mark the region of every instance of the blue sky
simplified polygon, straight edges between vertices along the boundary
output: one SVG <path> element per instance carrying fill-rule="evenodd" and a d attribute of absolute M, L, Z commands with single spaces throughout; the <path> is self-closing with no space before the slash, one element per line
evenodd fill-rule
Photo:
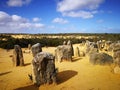
<path fill-rule="evenodd" d="M 120 0 L 0 0 L 0 33 L 120 33 Z"/>

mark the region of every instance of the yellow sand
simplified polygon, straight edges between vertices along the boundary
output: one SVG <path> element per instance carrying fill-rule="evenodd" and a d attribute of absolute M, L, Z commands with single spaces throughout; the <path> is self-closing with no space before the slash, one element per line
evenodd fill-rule
<path fill-rule="evenodd" d="M 56 85 L 41 85 L 39 88 L 34 86 L 28 77 L 28 74 L 31 74 L 31 60 L 33 59 L 32 54 L 25 53 L 23 54 L 24 56 L 25 66 L 21 67 L 13 67 L 12 63 L 12 59 L 10 56 L 10 54 L 11 56 L 13 51 L 11 49 L 8 53 L 6 50 L 2 49 L 0 49 L 0 90 L 120 90 L 120 75 L 112 73 L 111 70 L 110 66 L 107 66 L 93 65 L 89 63 L 89 60 L 87 56 L 85 57 L 73 57 L 73 62 L 67 62 L 65 61 L 61 63 L 57 63 L 56 61 L 56 67 L 57 67 L 59 72 L 58 75 L 58 84 Z M 45 51 L 50 52 L 54 54 L 55 47 L 49 47 L 45 48 L 44 46 L 43 51 Z M 23 51 L 26 49 L 22 49 Z"/>

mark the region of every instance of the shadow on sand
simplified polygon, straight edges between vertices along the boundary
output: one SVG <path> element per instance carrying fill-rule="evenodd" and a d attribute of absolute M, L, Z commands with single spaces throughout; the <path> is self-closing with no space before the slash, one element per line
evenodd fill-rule
<path fill-rule="evenodd" d="M 76 75 L 77 75 L 78 72 L 71 70 L 67 70 L 65 71 L 59 72 L 57 76 L 58 80 L 57 79 L 57 84 L 60 84 L 68 80 Z M 30 86 L 21 87 L 13 90 L 39 90 L 39 87 L 38 87 L 34 85 L 28 85 Z"/>
<path fill-rule="evenodd" d="M 13 90 L 39 90 L 39 87 L 34 86 L 36 85 L 31 85 L 29 86 L 22 87 L 15 89 Z"/>
<path fill-rule="evenodd" d="M 76 75 L 77 75 L 78 72 L 71 70 L 67 70 L 65 71 L 59 72 L 57 76 L 58 79 L 57 84 L 60 84 L 68 80 Z"/>
<path fill-rule="evenodd" d="M 31 64 L 32 63 L 25 63 L 24 66 L 27 66 Z"/>
<path fill-rule="evenodd" d="M 78 58 L 74 58 L 73 57 L 72 62 L 74 62 L 78 61 L 82 59 L 81 57 L 76 57 Z"/>
<path fill-rule="evenodd" d="M 0 73 L 0 76 L 8 74 L 12 72 L 13 71 L 10 71 L 6 72 Z"/>

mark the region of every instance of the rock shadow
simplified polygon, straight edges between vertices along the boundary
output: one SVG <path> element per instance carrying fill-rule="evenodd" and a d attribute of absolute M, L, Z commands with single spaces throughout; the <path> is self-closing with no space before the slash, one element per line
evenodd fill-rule
<path fill-rule="evenodd" d="M 39 87 L 38 87 L 34 85 L 30 85 L 30 86 L 21 87 L 16 89 L 13 90 L 39 90 Z"/>
<path fill-rule="evenodd" d="M 57 76 L 58 80 L 57 79 L 57 84 L 60 84 L 68 80 L 78 74 L 78 72 L 71 70 L 67 70 L 65 71 L 59 72 Z"/>
<path fill-rule="evenodd" d="M 82 59 L 81 57 L 76 57 L 78 58 L 74 58 L 73 57 L 72 62 L 74 62 L 78 61 Z"/>
<path fill-rule="evenodd" d="M 8 74 L 12 72 L 13 71 L 10 71 L 6 72 L 0 73 L 0 76 Z"/>
<path fill-rule="evenodd" d="M 24 66 L 27 66 L 31 64 L 32 63 L 25 63 Z"/>

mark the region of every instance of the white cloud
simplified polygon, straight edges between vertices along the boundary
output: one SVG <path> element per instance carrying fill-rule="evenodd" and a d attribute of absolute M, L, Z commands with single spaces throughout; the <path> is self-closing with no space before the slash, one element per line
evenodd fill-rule
<path fill-rule="evenodd" d="M 64 16 L 76 17 L 80 17 L 85 19 L 88 18 L 92 18 L 93 16 L 94 15 L 90 12 L 84 11 L 80 11 L 76 12 L 70 11 L 72 12 L 64 12 L 63 15 Z"/>
<path fill-rule="evenodd" d="M 28 5 L 32 0 L 8 0 L 7 3 L 8 6 L 15 7 L 20 7 L 24 5 Z"/>
<path fill-rule="evenodd" d="M 34 19 L 33 17 L 33 22 L 39 22 L 41 19 L 37 17 L 35 17 Z"/>
<path fill-rule="evenodd" d="M 12 19 L 11 18 L 7 13 L 0 11 L 0 23 L 8 22 Z"/>
<path fill-rule="evenodd" d="M 95 12 L 96 10 L 99 6 L 104 0 L 61 0 L 63 1 L 59 1 L 57 4 L 57 11 L 62 13 L 64 16 L 76 17 L 87 18 L 85 17 L 89 18 L 92 18 L 94 15 L 95 14 L 97 13 Z"/>
<path fill-rule="evenodd" d="M 22 17 L 21 16 L 13 15 L 12 16 L 13 21 L 18 21 L 22 19 Z"/>
<path fill-rule="evenodd" d="M 30 20 L 17 15 L 10 15 L 5 12 L 1 11 L 0 12 L 0 29 L 1 31 L 0 32 L 8 31 L 8 33 L 11 29 L 11 31 L 15 30 L 18 31 L 16 30 L 21 30 L 25 29 L 23 30 L 27 29 L 25 30 L 32 29 L 40 29 L 44 27 L 45 25 L 41 23 L 36 22 L 38 23 L 32 23 L 29 21 Z"/>
<path fill-rule="evenodd" d="M 25 23 L 29 21 L 29 20 L 20 16 L 16 15 L 12 15 L 12 17 L 11 15 L 12 21 L 16 22 L 20 22 Z"/>
<path fill-rule="evenodd" d="M 65 24 L 69 22 L 68 21 L 62 18 L 55 18 L 55 20 L 54 18 L 52 22 L 55 23 Z"/>

